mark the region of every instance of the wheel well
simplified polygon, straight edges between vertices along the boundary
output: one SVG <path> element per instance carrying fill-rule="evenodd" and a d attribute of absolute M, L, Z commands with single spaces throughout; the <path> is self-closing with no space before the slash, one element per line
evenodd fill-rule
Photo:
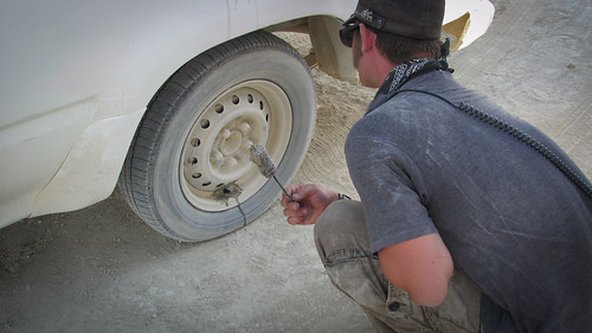
<path fill-rule="evenodd" d="M 339 36 L 339 29 L 341 28 L 342 20 L 329 16 L 314 16 L 290 21 L 269 27 L 265 30 L 275 33 L 280 37 L 286 40 L 287 34 L 291 34 L 295 33 L 308 35 L 308 41 L 306 50 L 302 45 L 292 45 L 301 53 L 308 64 L 311 68 L 316 67 L 330 75 L 338 79 L 354 82 L 357 82 L 357 74 L 353 66 L 351 50 L 341 44 Z"/>

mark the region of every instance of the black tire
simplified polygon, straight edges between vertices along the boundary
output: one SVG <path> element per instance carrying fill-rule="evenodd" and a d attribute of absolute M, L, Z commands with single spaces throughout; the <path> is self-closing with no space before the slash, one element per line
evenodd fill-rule
<path fill-rule="evenodd" d="M 202 241 L 217 237 L 237 229 L 252 221 L 266 211 L 277 198 L 281 190 L 275 182 L 260 175 L 256 166 L 248 160 L 246 149 L 253 144 L 263 144 L 277 167 L 276 175 L 280 182 L 287 184 L 295 174 L 303 159 L 312 135 L 316 113 L 314 83 L 307 66 L 299 54 L 286 42 L 266 32 L 255 32 L 218 46 L 198 56 L 179 69 L 161 88 L 151 102 L 137 132 L 122 170 L 119 186 L 130 206 L 147 224 L 166 236 L 183 241 Z"/>

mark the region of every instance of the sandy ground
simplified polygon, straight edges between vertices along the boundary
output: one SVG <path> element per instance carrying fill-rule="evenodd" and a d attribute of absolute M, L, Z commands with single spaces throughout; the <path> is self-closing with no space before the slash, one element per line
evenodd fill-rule
<path fill-rule="evenodd" d="M 144 225 L 131 211 L 116 192 L 107 200 L 83 210 L 25 220 L 0 230 L 0 332 L 372 332 L 368 321 L 355 305 L 332 287 L 315 252 L 311 227 L 293 227 L 285 224 L 278 204 L 249 226 L 220 239 L 200 244 L 182 244 L 166 239 Z M 460 81 L 483 92 L 516 115 L 530 121 L 554 138 L 576 161 L 588 176 L 592 176 L 592 93 L 592 5 L 590 1 L 502 0 L 495 2 L 497 13 L 490 31 L 472 46 L 453 55 L 451 62 Z M 314 139 L 295 182 L 316 182 L 355 195 L 343 158 L 342 143 L 349 128 L 361 114 L 375 92 L 335 80 L 314 69 L 319 98 L 318 122 Z"/>

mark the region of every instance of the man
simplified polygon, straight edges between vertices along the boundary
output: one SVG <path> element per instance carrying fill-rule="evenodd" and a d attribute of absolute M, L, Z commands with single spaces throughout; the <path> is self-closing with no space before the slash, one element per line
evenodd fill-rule
<path fill-rule="evenodd" d="M 294 202 L 284 195 L 282 203 L 288 222 L 292 224 L 315 224 L 315 238 L 319 253 L 332 282 L 362 307 L 377 330 L 388 332 L 589 332 L 592 326 L 592 186 L 568 157 L 550 139 L 527 123 L 514 118 L 477 93 L 463 88 L 453 78 L 444 59 L 446 52 L 439 40 L 444 8 L 444 0 L 360 0 L 354 14 L 344 25 L 341 33 L 342 41 L 353 49 L 354 62 L 363 85 L 379 89 L 365 116 L 354 125 L 347 138 L 345 150 L 349 171 L 362 202 L 340 199 L 341 195 L 312 185 L 292 185 L 288 189 Z"/>

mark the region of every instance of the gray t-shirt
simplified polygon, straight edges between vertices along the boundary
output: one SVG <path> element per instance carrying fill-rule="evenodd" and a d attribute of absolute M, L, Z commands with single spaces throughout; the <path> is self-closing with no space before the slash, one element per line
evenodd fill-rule
<path fill-rule="evenodd" d="M 462 271 L 480 287 L 490 305 L 482 308 L 482 323 L 492 332 L 497 332 L 497 326 L 512 322 L 517 332 L 584 332 L 592 329 L 592 200 L 587 197 L 554 166 L 534 150 L 506 133 L 466 114 L 437 98 L 416 92 L 402 92 L 385 102 L 378 96 L 365 116 L 354 125 L 347 139 L 345 150 L 351 177 L 361 198 L 367 222 L 372 251 L 376 252 L 385 247 L 431 233 L 439 233 L 451 253 L 456 268 Z M 404 84 L 401 90 L 418 89 L 438 94 L 457 104 L 463 101 L 518 128 L 553 149 L 574 168 L 573 162 L 546 136 L 532 126 L 511 116 L 479 94 L 461 87 L 446 71 L 434 71 L 417 77 Z"/>

